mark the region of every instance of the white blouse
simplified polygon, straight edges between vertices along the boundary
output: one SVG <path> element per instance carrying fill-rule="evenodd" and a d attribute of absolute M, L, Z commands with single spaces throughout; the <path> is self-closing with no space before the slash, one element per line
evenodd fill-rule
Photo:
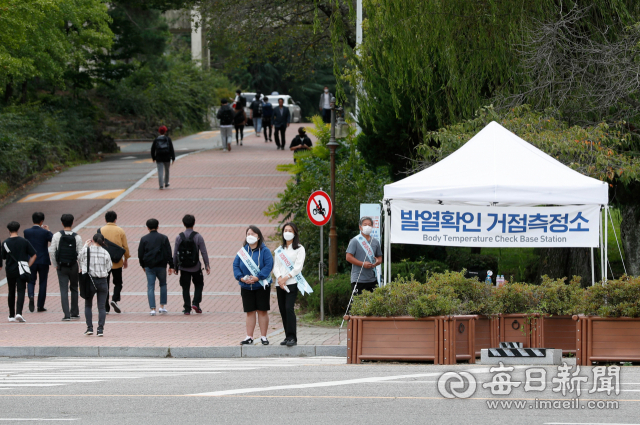
<path fill-rule="evenodd" d="M 288 274 L 294 276 L 300 273 L 303 267 L 306 254 L 304 247 L 301 244 L 295 251 L 290 244 L 288 247 L 284 248 L 285 253 L 289 259 L 294 265 L 294 269 L 290 272 L 282 262 L 274 253 L 274 267 L 273 272 L 276 278 L 277 279 Z M 296 278 L 292 277 L 286 281 L 287 286 L 297 284 Z"/>

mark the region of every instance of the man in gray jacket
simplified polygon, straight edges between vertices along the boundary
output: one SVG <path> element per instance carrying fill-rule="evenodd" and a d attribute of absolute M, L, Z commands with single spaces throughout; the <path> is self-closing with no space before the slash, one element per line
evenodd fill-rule
<path fill-rule="evenodd" d="M 191 308 L 197 313 L 202 313 L 200 306 L 204 284 L 204 280 L 200 258 L 201 255 L 204 263 L 207 275 L 210 275 L 210 266 L 208 254 L 203 237 L 198 233 L 193 230 L 195 223 L 195 217 L 187 213 L 182 220 L 186 230 L 176 237 L 173 258 L 176 269 L 176 273 L 180 273 L 180 282 L 183 292 L 184 307 L 183 314 L 190 315 Z M 190 292 L 191 281 L 193 281 L 194 287 L 194 294 L 193 301 L 191 301 Z"/>
<path fill-rule="evenodd" d="M 332 93 L 330 93 L 328 87 L 324 86 L 324 92 L 320 95 L 319 109 L 322 115 L 324 123 L 331 123 L 331 99 L 334 97 Z"/>

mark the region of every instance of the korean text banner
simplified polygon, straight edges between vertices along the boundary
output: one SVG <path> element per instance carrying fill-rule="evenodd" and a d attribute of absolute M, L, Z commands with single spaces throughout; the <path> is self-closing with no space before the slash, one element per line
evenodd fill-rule
<path fill-rule="evenodd" d="M 391 243 L 426 245 L 479 247 L 597 247 L 599 243 L 599 216 L 600 206 L 524 207 L 500 207 L 450 206 L 393 201 L 391 205 Z"/>

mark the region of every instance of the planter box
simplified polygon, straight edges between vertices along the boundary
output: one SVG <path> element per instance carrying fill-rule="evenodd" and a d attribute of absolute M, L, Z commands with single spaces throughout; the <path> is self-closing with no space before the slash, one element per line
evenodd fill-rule
<path fill-rule="evenodd" d="M 475 363 L 476 355 L 476 330 L 478 315 L 458 315 L 456 316 L 448 316 L 443 319 L 443 324 L 442 328 L 443 334 L 442 345 L 443 349 L 440 355 L 441 364 L 455 364 L 461 361 L 467 361 L 470 363 Z"/>
<path fill-rule="evenodd" d="M 416 319 L 412 317 L 384 317 L 344 316 L 348 320 L 347 341 L 347 363 L 358 364 L 363 360 L 419 361 L 431 361 L 435 364 L 441 364 L 440 353 L 444 351 L 442 344 L 443 332 L 443 316 Z"/>
<path fill-rule="evenodd" d="M 563 355 L 576 353 L 576 325 L 571 316 L 551 316 L 541 315 L 532 322 L 534 329 L 532 335 L 532 347 L 539 348 L 549 348 L 562 349 Z"/>
<path fill-rule="evenodd" d="M 523 348 L 532 348 L 532 329 L 537 332 L 533 336 L 535 341 L 537 337 L 537 333 L 538 327 L 534 325 L 538 315 L 526 314 L 499 314 L 499 342 L 520 342 L 523 344 Z"/>
<path fill-rule="evenodd" d="M 633 362 L 640 362 L 640 318 L 630 318 L 626 317 L 614 318 L 605 318 L 597 316 L 572 316 L 576 323 L 577 364 L 585 366 L 591 366 L 593 361 L 612 362 L 628 361 Z"/>
<path fill-rule="evenodd" d="M 475 347 L 475 357 L 480 358 L 482 349 L 498 347 L 500 342 L 499 325 L 499 318 L 480 315 L 478 315 L 475 324 L 475 339 L 474 343 Z"/>

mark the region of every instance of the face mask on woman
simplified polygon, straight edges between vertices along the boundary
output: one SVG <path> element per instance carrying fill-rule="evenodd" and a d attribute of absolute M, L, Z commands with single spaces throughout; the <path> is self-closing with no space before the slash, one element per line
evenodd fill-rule
<path fill-rule="evenodd" d="M 246 239 L 247 243 L 251 245 L 255 244 L 258 240 L 258 238 L 252 235 L 247 235 Z"/>
<path fill-rule="evenodd" d="M 290 232 L 285 232 L 284 231 L 283 236 L 286 241 L 290 241 L 294 239 L 295 235 L 294 233 Z"/>
<path fill-rule="evenodd" d="M 363 234 L 366 235 L 370 235 L 373 229 L 371 226 L 363 226 L 362 231 Z"/>

